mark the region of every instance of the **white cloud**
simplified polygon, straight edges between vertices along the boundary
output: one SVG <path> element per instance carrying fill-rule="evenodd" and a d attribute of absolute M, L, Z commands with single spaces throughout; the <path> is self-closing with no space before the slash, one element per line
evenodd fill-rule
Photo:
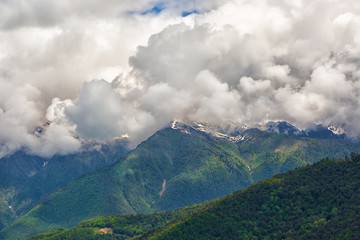
<path fill-rule="evenodd" d="M 304 128 L 314 123 L 329 124 L 348 124 L 353 135 L 360 135 L 360 129 L 356 120 L 360 115 L 359 85 L 360 69 L 360 3 L 352 0 L 278 1 L 265 0 L 257 1 L 242 0 L 184 1 L 162 1 L 162 6 L 156 1 L 111 1 L 106 4 L 98 0 L 73 2 L 67 1 L 24 1 L 18 0 L 1 2 L 0 51 L 0 140 L 2 154 L 24 147 L 34 153 L 49 156 L 55 153 L 66 153 L 77 150 L 80 142 L 74 136 L 104 140 L 127 134 L 134 146 L 174 119 L 212 122 L 233 121 L 251 125 L 268 120 L 285 120 Z M 33 129 L 48 119 L 54 122 L 42 137 L 32 136 Z M 181 13 L 197 10 L 198 14 L 182 18 Z M 158 13 L 149 11 L 156 5 L 164 9 Z M 57 136 L 59 145 L 55 146 Z"/>

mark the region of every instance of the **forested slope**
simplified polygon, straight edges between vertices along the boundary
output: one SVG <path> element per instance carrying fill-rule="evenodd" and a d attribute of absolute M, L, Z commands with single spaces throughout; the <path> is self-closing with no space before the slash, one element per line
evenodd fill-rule
<path fill-rule="evenodd" d="M 50 240 L 63 239 L 360 239 L 359 223 L 360 219 L 360 155 L 352 154 L 351 159 L 342 160 L 332 159 L 326 159 L 312 165 L 303 167 L 259 182 L 244 189 L 215 200 L 189 208 L 180 209 L 173 212 L 131 216 L 125 216 L 103 217 L 83 222 L 73 229 L 67 230 L 60 230 L 36 236 L 31 239 L 46 239 Z"/>

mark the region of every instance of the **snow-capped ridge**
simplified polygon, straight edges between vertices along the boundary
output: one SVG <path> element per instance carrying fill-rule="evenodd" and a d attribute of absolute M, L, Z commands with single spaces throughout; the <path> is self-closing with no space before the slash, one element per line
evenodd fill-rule
<path fill-rule="evenodd" d="M 178 121 L 177 120 L 172 123 L 171 128 L 180 131 L 187 134 L 192 134 L 194 130 L 195 131 L 198 131 L 219 139 L 223 139 L 234 142 L 242 141 L 244 137 L 240 134 L 244 132 L 244 131 L 248 129 L 246 126 L 237 125 L 234 123 L 226 123 L 219 125 L 213 125 L 205 123 L 188 122 Z"/>
<path fill-rule="evenodd" d="M 327 127 L 319 124 L 315 124 L 306 129 L 302 130 L 291 124 L 285 121 L 270 121 L 262 125 L 258 124 L 253 129 L 239 123 L 225 123 L 218 125 L 214 125 L 206 123 L 202 123 L 178 121 L 174 121 L 171 125 L 172 128 L 188 134 L 196 134 L 192 131 L 198 131 L 213 137 L 220 139 L 224 139 L 233 142 L 247 141 L 254 137 L 258 131 L 285 134 L 290 136 L 323 139 L 343 139 L 358 142 L 358 138 L 352 138 L 348 136 L 344 127 L 342 126 L 331 125 Z M 256 129 L 257 131 L 250 131 Z"/>

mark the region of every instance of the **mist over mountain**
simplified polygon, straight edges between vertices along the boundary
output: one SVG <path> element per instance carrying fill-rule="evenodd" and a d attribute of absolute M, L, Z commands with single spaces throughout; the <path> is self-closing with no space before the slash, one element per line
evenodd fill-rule
<path fill-rule="evenodd" d="M 225 122 L 233 122 L 251 127 L 271 121 L 285 121 L 302 130 L 314 125 L 331 126 L 347 125 L 349 137 L 359 137 L 360 130 L 357 120 L 360 114 L 359 99 L 359 67 L 360 3 L 350 0 L 320 1 L 249 1 L 243 0 L 183 1 L 149 1 L 123 2 L 111 1 L 104 5 L 101 1 L 93 1 L 84 8 L 81 2 L 77 3 L 34 0 L 25 3 L 21 1 L 1 2 L 0 53 L 0 157 L 24 147 L 28 152 L 45 157 L 76 152 L 81 146 L 82 139 L 108 140 L 116 137 L 127 136 L 132 148 L 174 120 L 221 124 Z M 34 129 L 47 121 L 52 122 L 42 136 L 33 136 Z"/>

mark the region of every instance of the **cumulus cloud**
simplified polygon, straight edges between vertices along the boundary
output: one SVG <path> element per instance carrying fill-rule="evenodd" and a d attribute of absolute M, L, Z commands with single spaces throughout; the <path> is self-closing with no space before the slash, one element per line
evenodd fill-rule
<path fill-rule="evenodd" d="M 167 13 L 156 15 L 143 15 L 142 12 L 153 7 L 156 1 L 112 1 L 105 4 L 101 1 L 86 1 L 73 3 L 69 1 L 45 1 L 37 0 L 27 1 L 18 0 L 0 2 L 0 62 L 0 110 L 1 114 L 0 123 L 1 127 L 0 140 L 0 157 L 6 154 L 22 148 L 32 153 L 44 156 L 50 156 L 55 153 L 66 153 L 77 150 L 79 146 L 77 136 L 82 134 L 76 132 L 81 126 L 77 127 L 65 117 L 65 105 L 72 105 L 72 101 L 78 97 L 78 93 L 84 83 L 93 79 L 104 79 L 109 82 L 122 72 L 129 71 L 128 58 L 135 53 L 137 45 L 146 44 L 150 35 L 160 31 L 169 24 L 191 21 L 192 15 L 184 18 L 177 14 Z M 37 126 L 41 126 L 48 120 L 54 122 L 43 136 L 35 138 L 34 133 Z M 60 141 L 62 136 L 74 138 L 73 145 Z M 46 146 L 42 143 L 50 141 L 50 136 L 54 137 L 53 142 L 59 140 L 58 145 Z M 126 82 L 126 86 L 133 85 Z M 59 135 L 55 139 L 55 132 Z M 52 132 L 53 127 L 57 129 Z"/>
<path fill-rule="evenodd" d="M 4 13 L 1 17 L 0 36 L 0 134 L 1 152 L 6 153 L 24 147 L 36 154 L 49 156 L 56 153 L 64 154 L 80 148 L 80 139 L 108 140 L 118 136 L 127 136 L 134 146 L 175 119 L 219 124 L 229 121 L 251 126 L 271 120 L 286 120 L 301 128 L 305 128 L 313 124 L 336 125 L 346 124 L 353 136 L 359 136 L 360 130 L 357 120 L 360 115 L 360 64 L 360 2 L 351 0 L 279 1 L 264 0 L 162 1 L 111 1 L 106 4 L 96 0 L 77 3 L 33 0 L 29 1 L 3 1 L 0 6 Z M 53 122 L 44 135 L 35 137 L 32 133 L 34 128 L 46 120 Z M 56 146 L 55 136 L 60 137 Z"/>

